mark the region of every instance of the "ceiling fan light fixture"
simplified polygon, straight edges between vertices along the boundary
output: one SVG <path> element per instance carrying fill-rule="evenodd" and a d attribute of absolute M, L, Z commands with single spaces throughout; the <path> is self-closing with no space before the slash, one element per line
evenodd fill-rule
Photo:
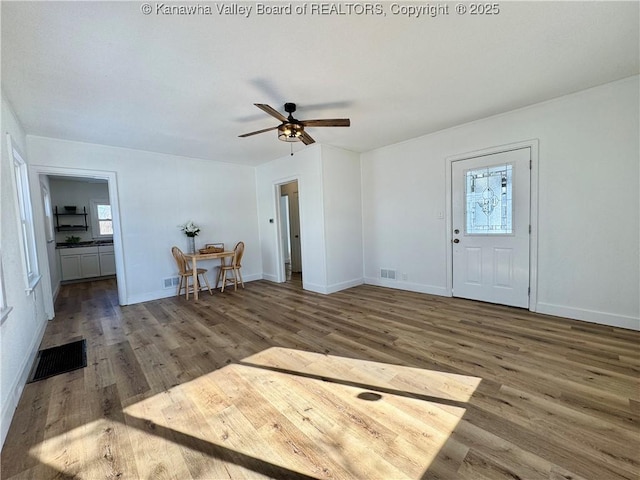
<path fill-rule="evenodd" d="M 300 137 L 302 136 L 304 130 L 302 125 L 295 123 L 284 123 L 278 127 L 278 139 L 282 141 L 289 142 L 295 142 L 300 141 Z"/>

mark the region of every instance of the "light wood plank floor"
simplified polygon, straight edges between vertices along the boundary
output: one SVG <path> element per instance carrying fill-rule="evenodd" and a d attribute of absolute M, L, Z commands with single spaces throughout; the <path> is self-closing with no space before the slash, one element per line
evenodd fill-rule
<path fill-rule="evenodd" d="M 362 285 L 327 297 L 303 291 L 299 282 L 277 285 L 265 281 L 249 282 L 244 290 L 202 295 L 199 303 L 176 297 L 119 308 L 113 280 L 63 286 L 57 302 L 57 317 L 47 326 L 42 349 L 86 337 L 88 345 L 88 367 L 26 386 L 1 455 L 2 478 L 157 479 L 299 478 L 304 479 L 552 479 L 637 480 L 640 473 L 639 333 L 536 314 L 517 309 Z"/>

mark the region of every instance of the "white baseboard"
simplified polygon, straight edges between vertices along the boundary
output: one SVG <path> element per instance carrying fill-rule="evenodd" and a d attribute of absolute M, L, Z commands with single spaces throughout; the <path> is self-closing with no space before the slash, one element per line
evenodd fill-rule
<path fill-rule="evenodd" d="M 132 295 L 127 296 L 127 301 L 125 305 L 129 305 L 171 297 L 176 295 L 176 287 L 171 287 L 173 288 L 159 289 L 159 290 Z M 243 273 L 243 279 L 244 283 L 262 279 L 264 277 L 260 274 L 256 274 L 244 275 Z M 210 280 L 212 289 L 213 289 L 215 280 Z"/>
<path fill-rule="evenodd" d="M 363 284 L 364 280 L 361 278 L 354 279 L 344 282 L 342 282 L 330 285 L 324 285 L 311 283 L 303 281 L 303 289 L 306 290 L 326 295 L 350 288 Z"/>
<path fill-rule="evenodd" d="M 280 283 L 278 282 L 278 278 L 276 275 L 268 274 L 263 274 L 262 277 L 262 279 L 275 283 Z"/>
<path fill-rule="evenodd" d="M 330 285 L 325 288 L 328 294 L 334 293 L 343 290 L 361 285 L 364 283 L 364 278 L 357 278 L 351 280 Z"/>
<path fill-rule="evenodd" d="M 53 290 L 52 295 L 52 300 L 53 304 L 55 304 L 57 297 L 60 291 L 60 286 L 62 285 L 58 281 Z"/>
<path fill-rule="evenodd" d="M 410 291 L 415 292 L 449 297 L 451 296 L 446 288 L 442 287 L 401 281 L 380 279 L 381 278 L 365 277 L 364 282 L 365 284 Z"/>
<path fill-rule="evenodd" d="M 640 330 L 640 319 L 634 317 L 572 307 L 550 304 L 539 302 L 536 306 L 534 311 L 538 313 L 584 321 L 592 323 L 633 330 Z M 406 282 L 382 279 L 370 277 L 365 277 L 364 282 L 366 284 L 411 291 L 442 296 L 451 297 L 451 295 L 446 288 L 428 285 L 416 284 Z"/>
<path fill-rule="evenodd" d="M 327 287 L 324 285 L 316 284 L 308 282 L 305 282 L 303 278 L 303 289 L 322 294 L 328 294 Z"/>
<path fill-rule="evenodd" d="M 24 359 L 23 363 L 20 367 L 19 374 L 10 388 L 11 394 L 2 407 L 0 422 L 0 447 L 4 444 L 14 413 L 16 409 L 32 368 L 34 362 L 46 328 L 47 320 L 43 319 L 38 330 L 33 337 L 33 341 L 29 349 L 29 353 Z"/>
<path fill-rule="evenodd" d="M 604 325 L 634 330 L 640 330 L 640 318 L 590 310 L 558 305 L 543 303 L 537 303 L 535 311 L 539 313 L 568 318 Z"/>

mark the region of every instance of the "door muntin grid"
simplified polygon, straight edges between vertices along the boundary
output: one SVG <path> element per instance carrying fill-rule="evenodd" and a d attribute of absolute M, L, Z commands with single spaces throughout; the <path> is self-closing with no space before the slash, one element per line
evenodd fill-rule
<path fill-rule="evenodd" d="M 480 168 L 467 170 L 464 175 L 465 186 L 464 190 L 465 194 L 464 204 L 465 208 L 465 235 L 513 235 L 513 164 L 508 163 Z"/>

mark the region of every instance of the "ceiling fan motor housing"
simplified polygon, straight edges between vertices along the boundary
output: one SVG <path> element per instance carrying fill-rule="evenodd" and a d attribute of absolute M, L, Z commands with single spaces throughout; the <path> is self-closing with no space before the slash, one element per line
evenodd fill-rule
<path fill-rule="evenodd" d="M 294 118 L 292 114 L 296 111 L 296 103 L 284 103 L 284 110 L 288 113 L 288 117 L 286 117 L 276 110 L 266 104 L 253 104 L 269 115 L 280 121 L 280 125 L 240 135 L 240 137 L 246 137 L 278 129 L 278 139 L 287 142 L 293 142 L 300 141 L 308 145 L 316 142 L 309 134 L 305 132 L 305 127 L 309 126 L 316 127 L 331 127 L 336 126 L 347 127 L 351 125 L 349 119 L 333 119 L 311 120 L 301 121 Z"/>

